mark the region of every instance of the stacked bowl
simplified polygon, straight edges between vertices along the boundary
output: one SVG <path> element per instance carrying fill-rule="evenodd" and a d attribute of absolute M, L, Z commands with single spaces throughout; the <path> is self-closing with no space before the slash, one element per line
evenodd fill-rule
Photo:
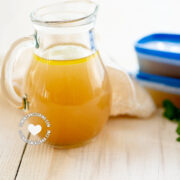
<path fill-rule="evenodd" d="M 137 55 L 139 66 L 139 71 L 135 74 L 135 78 L 148 90 L 157 105 L 160 106 L 162 105 L 162 101 L 166 99 L 171 100 L 176 106 L 180 107 L 180 35 L 176 34 L 155 33 L 157 34 L 152 34 L 144 37 L 139 40 L 135 43 L 135 50 Z"/>

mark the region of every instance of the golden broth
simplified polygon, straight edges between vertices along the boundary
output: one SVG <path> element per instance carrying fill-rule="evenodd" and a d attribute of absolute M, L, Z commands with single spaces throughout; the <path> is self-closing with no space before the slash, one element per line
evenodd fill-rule
<path fill-rule="evenodd" d="M 45 115 L 50 122 L 51 126 L 50 129 L 51 133 L 48 139 L 49 143 L 57 145 L 69 145 L 82 143 L 92 138 L 98 134 L 103 127 L 108 118 L 110 111 L 111 96 L 108 78 L 101 61 L 98 52 L 92 53 L 85 48 L 75 45 L 58 45 L 60 46 L 55 46 L 49 49 L 41 56 L 35 54 L 26 77 L 25 92 L 27 95 L 30 102 L 29 107 L 29 112 L 37 112 Z M 44 124 L 37 120 L 34 124 L 38 124 L 41 123 L 42 129 L 46 129 Z"/>

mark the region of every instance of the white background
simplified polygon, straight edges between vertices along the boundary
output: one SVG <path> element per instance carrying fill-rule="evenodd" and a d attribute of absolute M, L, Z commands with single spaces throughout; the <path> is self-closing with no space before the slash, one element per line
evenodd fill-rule
<path fill-rule="evenodd" d="M 133 69 L 136 65 L 136 58 L 133 47 L 135 40 L 144 35 L 154 32 L 173 32 L 180 33 L 180 0 L 101 0 L 100 3 L 101 4 L 100 9 L 98 16 L 97 27 L 98 38 L 103 45 L 107 52 L 116 59 L 120 65 L 128 69 Z M 33 33 L 32 25 L 30 21 L 29 15 L 32 9 L 36 8 L 43 5 L 55 2 L 58 0 L 0 0 L 0 24 L 1 22 L 0 31 L 0 54 L 4 53 L 10 45 L 11 42 L 20 37 Z"/>

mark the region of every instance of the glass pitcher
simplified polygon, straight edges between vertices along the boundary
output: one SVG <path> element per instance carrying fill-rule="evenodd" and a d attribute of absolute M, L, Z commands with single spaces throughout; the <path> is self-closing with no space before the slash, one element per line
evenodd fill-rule
<path fill-rule="evenodd" d="M 101 131 L 109 117 L 111 101 L 111 94 L 109 80 L 98 51 L 96 48 L 94 37 L 94 27 L 98 5 L 90 1 L 66 1 L 60 3 L 40 8 L 31 13 L 31 18 L 35 31 L 34 35 L 17 40 L 12 46 L 6 55 L 2 70 L 2 88 L 5 95 L 12 104 L 19 108 L 24 108 L 28 113 L 35 112 L 46 116 L 50 123 L 51 133 L 47 141 L 50 144 L 62 147 L 78 145 L 89 142 L 92 139 Z M 12 83 L 13 71 L 13 65 L 18 59 L 14 57 L 25 47 L 33 47 L 33 54 L 27 71 L 24 76 L 22 93 L 17 93 Z M 44 124 L 35 119 L 34 124 L 41 124 L 43 130 Z"/>

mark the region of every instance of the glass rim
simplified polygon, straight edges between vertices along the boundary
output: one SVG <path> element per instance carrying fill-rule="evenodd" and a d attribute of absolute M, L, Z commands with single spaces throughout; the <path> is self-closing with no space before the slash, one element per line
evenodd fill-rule
<path fill-rule="evenodd" d="M 99 6 L 98 4 L 92 1 L 84 1 L 80 0 L 76 1 L 69 0 L 67 1 L 63 1 L 56 3 L 40 7 L 31 12 L 30 17 L 32 22 L 38 25 L 43 26 L 53 27 L 70 26 L 77 26 L 85 24 L 88 24 L 94 21 L 94 19 L 96 16 Z M 94 5 L 93 11 L 90 13 L 81 17 L 77 18 L 70 19 L 64 20 L 54 20 L 42 19 L 42 16 L 37 14 L 39 13 L 39 12 L 44 10 L 53 8 L 54 7 L 59 8 L 64 5 L 67 5 L 67 7 L 70 3 L 71 5 L 74 3 L 85 3 L 90 5 Z"/>

